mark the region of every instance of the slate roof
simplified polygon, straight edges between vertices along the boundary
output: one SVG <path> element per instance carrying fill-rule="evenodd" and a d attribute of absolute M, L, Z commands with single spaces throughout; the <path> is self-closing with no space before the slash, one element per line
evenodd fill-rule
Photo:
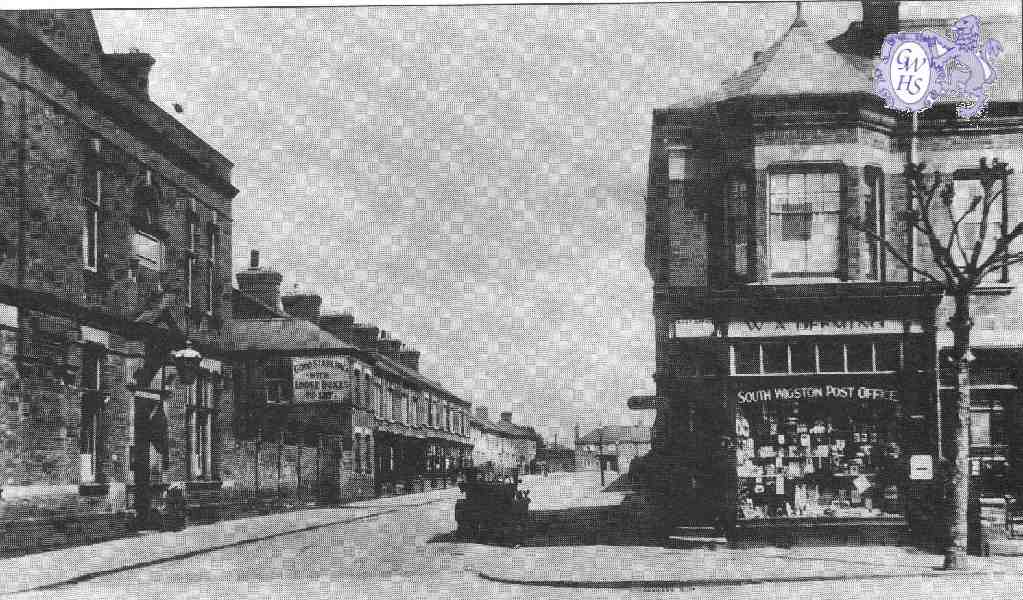
<path fill-rule="evenodd" d="M 344 342 L 335 336 L 304 319 L 275 317 L 269 318 L 235 320 L 232 331 L 232 337 L 236 351 L 289 353 L 320 349 L 335 349 L 341 351 L 353 351 L 357 348 Z"/>
<path fill-rule="evenodd" d="M 639 443 L 651 443 L 651 432 L 649 427 L 639 426 L 620 426 L 614 425 L 598 428 L 581 437 L 576 443 L 578 445 L 595 445 L 602 442 L 605 445 L 612 443 L 628 442 Z"/>
<path fill-rule="evenodd" d="M 537 437 L 533 432 L 526 428 L 504 421 L 499 421 L 495 422 L 488 419 L 482 419 L 478 416 L 473 416 L 470 421 L 483 431 L 502 435 L 509 438 L 528 439 L 534 439 Z"/>
<path fill-rule="evenodd" d="M 881 61 L 879 56 L 867 57 L 843 50 L 849 49 L 848 33 L 829 40 L 822 39 L 813 27 L 797 17 L 787 31 L 761 54 L 760 59 L 738 74 L 727 78 L 711 92 L 686 99 L 671 106 L 673 110 L 693 109 L 724 100 L 741 97 L 828 94 L 875 93 L 873 81 L 874 68 Z M 981 42 L 992 37 L 1003 45 L 1003 51 L 996 64 L 999 78 L 987 88 L 992 101 L 1019 102 L 1023 99 L 1023 50 L 1020 37 L 1021 23 L 1019 19 L 1008 15 L 992 15 L 981 18 Z M 903 19 L 899 26 L 901 31 L 931 31 L 947 37 L 951 35 L 949 29 L 956 19 Z M 850 26 L 850 32 L 862 30 L 862 23 L 856 22 Z M 958 102 L 954 97 L 938 101 Z"/>

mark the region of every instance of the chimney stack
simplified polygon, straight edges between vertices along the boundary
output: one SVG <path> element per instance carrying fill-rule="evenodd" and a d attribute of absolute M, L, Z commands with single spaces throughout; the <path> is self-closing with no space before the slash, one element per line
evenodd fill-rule
<path fill-rule="evenodd" d="M 512 412 L 502 412 L 500 415 L 500 419 L 502 422 L 506 422 L 511 423 L 512 416 Z"/>
<path fill-rule="evenodd" d="M 283 278 L 281 274 L 275 271 L 259 267 L 259 250 L 252 250 L 250 256 L 250 267 L 246 270 L 236 274 L 239 288 L 242 292 L 254 297 L 263 303 L 279 311 L 283 310 L 280 297 L 280 285 Z"/>
<path fill-rule="evenodd" d="M 353 337 L 354 316 L 347 313 L 338 313 L 321 315 L 319 321 L 320 327 L 346 342 L 352 343 Z"/>
<path fill-rule="evenodd" d="M 290 295 L 282 296 L 281 300 L 283 305 L 284 311 L 294 317 L 304 319 L 318 325 L 320 318 L 320 308 L 322 303 L 322 299 L 318 294 L 312 293 L 296 293 Z"/>
<path fill-rule="evenodd" d="M 419 364 L 420 352 L 413 349 L 405 348 L 397 353 L 397 358 L 400 363 L 407 368 L 413 371 L 419 371 Z"/>
<path fill-rule="evenodd" d="M 377 345 L 380 331 L 377 327 L 368 325 L 354 324 L 352 330 L 352 342 L 357 346 L 367 351 L 373 352 L 377 350 Z"/>
<path fill-rule="evenodd" d="M 485 421 L 489 420 L 488 413 L 488 406 L 477 406 L 476 409 L 478 418 Z"/>
<path fill-rule="evenodd" d="M 400 340 L 392 338 L 383 331 L 378 342 L 378 351 L 388 357 L 396 358 L 402 347 L 402 343 Z"/>
<path fill-rule="evenodd" d="M 127 53 L 103 54 L 101 59 L 103 68 L 109 76 L 127 91 L 146 100 L 150 100 L 148 88 L 150 70 L 155 63 L 154 58 L 149 54 L 133 50 Z"/>

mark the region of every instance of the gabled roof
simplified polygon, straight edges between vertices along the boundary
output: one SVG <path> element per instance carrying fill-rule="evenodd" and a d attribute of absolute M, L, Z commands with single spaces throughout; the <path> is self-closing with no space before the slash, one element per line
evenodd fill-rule
<path fill-rule="evenodd" d="M 617 443 L 623 442 L 644 443 L 651 443 L 651 437 L 650 428 L 642 426 L 620 426 L 615 425 L 598 428 L 581 437 L 576 443 L 578 445 L 591 445 Z"/>
<path fill-rule="evenodd" d="M 299 353 L 311 350 L 329 349 L 341 352 L 356 351 L 355 347 L 348 344 L 305 319 L 287 317 L 234 320 L 232 334 L 235 350 L 243 352 L 260 352 Z"/>

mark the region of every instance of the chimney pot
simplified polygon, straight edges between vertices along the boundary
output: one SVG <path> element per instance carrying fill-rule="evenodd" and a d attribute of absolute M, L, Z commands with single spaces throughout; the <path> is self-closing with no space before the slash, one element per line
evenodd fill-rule
<path fill-rule="evenodd" d="M 253 249 L 250 253 L 250 269 L 257 269 L 259 262 L 259 250 Z"/>

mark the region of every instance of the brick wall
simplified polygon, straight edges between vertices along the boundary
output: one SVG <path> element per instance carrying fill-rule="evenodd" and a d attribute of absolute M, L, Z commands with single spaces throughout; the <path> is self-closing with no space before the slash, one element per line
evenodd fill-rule
<path fill-rule="evenodd" d="M 61 505 L 61 497 L 80 483 L 81 365 L 83 346 L 79 331 L 84 324 L 110 335 L 101 369 L 102 391 L 97 480 L 108 484 L 102 500 L 75 504 L 96 512 L 125 510 L 125 485 L 133 482 L 129 461 L 133 438 L 134 394 L 126 385 L 159 386 L 159 382 L 133 380 L 147 352 L 162 357 L 176 341 L 133 323 L 141 311 L 158 307 L 162 298 L 183 297 L 189 217 L 206 233 L 208 225 L 217 221 L 219 254 L 213 262 L 214 280 L 219 283 L 214 304 L 189 313 L 180 302 L 170 302 L 171 317 L 182 331 L 188 331 L 207 357 L 223 356 L 222 329 L 231 316 L 230 307 L 220 299 L 220 287 L 228 288 L 231 275 L 231 199 L 236 191 L 228 182 L 231 164 L 156 106 L 104 82 L 91 14 L 87 11 L 38 11 L 0 15 L 0 29 L 23 26 L 39 35 L 39 19 L 52 17 L 74 23 L 68 34 L 69 62 L 38 62 L 53 40 L 19 55 L 0 42 L 0 300 L 12 304 L 20 300 L 17 371 L 3 373 L 7 401 L 0 406 L 4 438 L 0 442 L 0 482 L 8 499 L 31 487 L 39 505 Z M 155 225 L 164 230 L 162 272 L 129 271 L 134 255 L 132 239 L 141 198 L 151 198 L 159 216 Z M 83 265 L 84 201 L 92 172 L 102 172 L 98 271 L 92 274 Z M 184 394 L 175 388 L 166 403 L 172 455 L 167 478 L 184 479 Z M 210 256 L 205 235 L 195 254 L 197 291 Z M 145 197 L 146 171 L 151 171 L 156 193 Z M 230 431 L 218 431 L 215 441 L 232 447 Z M 232 404 L 230 385 L 220 395 L 222 406 Z M 223 459 L 223 448 L 214 445 L 214 463 Z M 206 313 L 211 307 L 219 318 L 211 319 Z"/>

